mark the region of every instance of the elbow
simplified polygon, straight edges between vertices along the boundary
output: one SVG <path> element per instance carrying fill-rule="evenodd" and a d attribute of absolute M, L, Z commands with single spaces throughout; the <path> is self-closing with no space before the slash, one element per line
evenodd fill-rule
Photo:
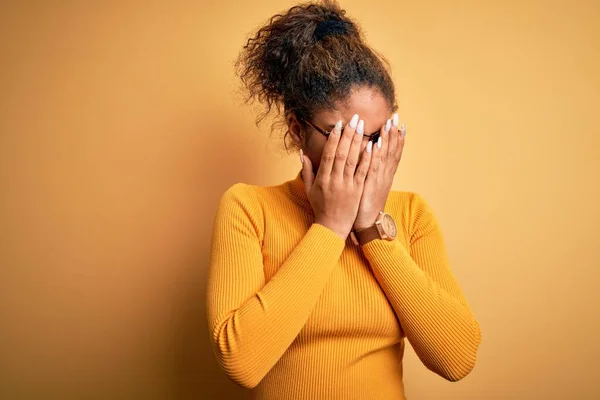
<path fill-rule="evenodd" d="M 473 370 L 475 365 L 475 360 L 474 362 L 458 365 L 459 366 L 454 365 L 450 365 L 445 368 L 439 370 L 436 373 L 445 379 L 450 382 L 457 382 L 461 380 L 467 376 Z"/>
<path fill-rule="evenodd" d="M 261 381 L 244 380 L 240 380 L 242 381 L 233 381 L 235 382 L 240 386 L 248 390 L 256 388 L 260 382 Z"/>
<path fill-rule="evenodd" d="M 446 380 L 452 382 L 457 382 L 469 375 L 475 366 L 475 357 L 464 359 L 466 358 L 448 357 L 442 360 L 439 359 L 433 362 L 424 362 L 425 367 Z"/>
<path fill-rule="evenodd" d="M 229 363 L 229 365 L 224 366 L 224 370 L 231 380 L 241 387 L 245 389 L 253 389 L 257 387 L 262 380 L 264 376 L 258 373 L 251 367 L 246 363 L 244 364 L 230 365 L 233 363 Z"/>
<path fill-rule="evenodd" d="M 477 357 L 477 352 L 481 342 L 481 330 L 479 324 L 475 321 L 473 325 L 472 336 L 462 347 L 462 349 L 454 352 L 453 357 L 447 357 L 443 373 L 438 374 L 450 382 L 456 382 L 461 380 L 471 373 L 475 366 Z"/>
<path fill-rule="evenodd" d="M 255 364 L 256 355 L 246 351 L 239 341 L 234 340 L 227 334 L 226 323 L 219 329 L 215 330 L 211 341 L 213 349 L 218 365 L 229 378 L 235 383 L 245 389 L 252 389 L 258 386 L 265 374 L 261 373 L 261 367 Z"/>
<path fill-rule="evenodd" d="M 461 380 L 471 373 L 476 364 L 477 350 L 477 346 L 467 351 L 456 353 L 454 355 L 445 357 L 442 362 L 438 362 L 426 367 L 434 372 L 448 381 L 452 382 L 456 382 Z"/>
<path fill-rule="evenodd" d="M 238 352 L 221 352 L 216 343 L 217 349 L 217 360 L 220 367 L 229 378 L 232 381 L 242 388 L 249 389 L 253 389 L 259 385 L 263 377 L 257 371 L 253 366 L 246 362 L 244 357 Z"/>
<path fill-rule="evenodd" d="M 443 351 L 438 353 L 433 357 L 425 357 L 422 359 L 427 368 L 438 375 L 451 382 L 456 382 L 461 380 L 471 373 L 476 364 L 477 353 L 480 342 L 480 333 L 477 331 L 473 338 L 459 348 L 455 348 L 450 351 Z"/>
<path fill-rule="evenodd" d="M 245 389 L 253 389 L 257 387 L 262 379 L 247 373 L 238 370 L 236 371 L 229 371 L 225 368 L 224 370 L 230 379 L 239 386 Z"/>

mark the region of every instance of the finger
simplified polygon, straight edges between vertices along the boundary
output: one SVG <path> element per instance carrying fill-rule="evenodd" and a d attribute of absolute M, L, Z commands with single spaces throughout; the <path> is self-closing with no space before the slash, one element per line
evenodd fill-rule
<path fill-rule="evenodd" d="M 386 131 L 385 129 L 382 129 L 379 139 L 377 145 L 378 149 L 378 155 L 381 160 L 381 169 L 385 170 L 389 164 L 388 161 L 389 150 L 390 144 L 391 130 Z M 392 122 L 393 124 L 393 119 Z"/>
<path fill-rule="evenodd" d="M 388 157 L 392 157 L 396 150 L 398 145 L 398 115 L 399 114 L 395 113 L 390 121 L 390 129 L 388 129 L 389 135 Z"/>
<path fill-rule="evenodd" d="M 355 131 L 357 127 L 359 118 L 358 114 L 355 114 L 352 118 L 349 124 L 345 126 L 339 143 L 335 155 L 335 160 L 333 164 L 333 168 L 331 174 L 332 176 L 336 176 L 343 177 L 343 174 L 345 167 L 352 140 L 355 134 Z"/>
<path fill-rule="evenodd" d="M 379 178 L 379 174 L 382 169 L 383 138 L 380 136 L 376 143 L 373 144 L 373 151 L 372 158 L 367 176 L 365 180 L 365 190 L 367 187 L 371 188 L 375 188 Z"/>
<path fill-rule="evenodd" d="M 395 123 L 393 121 L 390 138 L 390 142 L 395 136 L 396 140 L 396 144 L 395 149 L 388 149 L 388 155 L 385 168 L 381 168 L 379 174 L 379 182 L 384 182 L 385 187 L 383 190 L 389 191 L 393 183 L 393 180 L 398 168 L 399 162 L 400 162 L 404 145 L 404 124 L 402 127 L 398 127 L 397 116 Z"/>
<path fill-rule="evenodd" d="M 362 153 L 360 161 L 356 169 L 354 176 L 354 183 L 356 188 L 362 189 L 369 171 L 372 160 L 372 154 L 373 142 L 369 141 L 365 149 Z"/>
<path fill-rule="evenodd" d="M 311 161 L 308 157 L 304 155 L 301 149 L 301 156 L 302 166 L 301 175 L 304 182 L 306 193 L 310 193 L 315 177 L 314 174 Z"/>
<path fill-rule="evenodd" d="M 402 156 L 403 150 L 405 144 L 406 128 L 405 124 L 402 124 L 398 136 L 398 145 L 394 152 L 395 158 L 399 164 L 400 161 Z"/>
<path fill-rule="evenodd" d="M 335 156 L 337 147 L 340 140 L 342 123 L 340 119 L 336 124 L 332 132 L 328 137 L 322 153 L 320 164 L 318 169 L 316 179 L 322 179 L 331 175 L 333 165 L 335 160 Z"/>
<path fill-rule="evenodd" d="M 358 124 L 354 135 L 353 136 L 345 166 L 344 171 L 344 180 L 352 181 L 354 177 L 359 160 L 362 142 L 364 131 L 364 121 L 360 120 Z"/>
<path fill-rule="evenodd" d="M 399 120 L 398 115 L 399 114 L 395 113 L 392 118 L 392 124 L 389 137 L 389 145 L 387 154 L 387 167 L 388 173 L 395 174 L 400 160 L 401 147 L 402 145 L 401 141 L 402 139 L 399 126 L 398 127 Z"/>

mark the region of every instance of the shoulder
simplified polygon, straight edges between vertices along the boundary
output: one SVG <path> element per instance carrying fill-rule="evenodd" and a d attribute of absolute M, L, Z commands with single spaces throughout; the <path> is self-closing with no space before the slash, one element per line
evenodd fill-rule
<path fill-rule="evenodd" d="M 219 202 L 219 211 L 226 210 L 237 210 L 250 215 L 262 215 L 262 208 L 258 199 L 256 187 L 255 185 L 244 183 L 235 183 L 228 187 L 221 196 Z"/>
<path fill-rule="evenodd" d="M 227 188 L 221 198 L 221 202 L 241 202 L 262 208 L 267 205 L 279 204 L 288 197 L 290 181 L 285 182 L 272 185 L 261 185 L 245 183 L 236 183 Z"/>
<path fill-rule="evenodd" d="M 416 230 L 419 226 L 437 224 L 433 210 L 428 202 L 419 193 L 408 191 L 390 191 L 390 195 L 386 204 L 386 207 L 393 216 L 399 220 L 407 227 L 411 230 Z"/>
<path fill-rule="evenodd" d="M 256 195 L 253 186 L 245 183 L 235 183 L 228 187 L 222 194 L 220 199 L 220 203 L 241 202 L 252 202 Z"/>
<path fill-rule="evenodd" d="M 401 191 L 391 190 L 386 205 L 389 205 L 391 209 L 395 211 L 408 212 L 422 210 L 429 207 L 429 205 L 425 199 L 418 193 L 409 191 Z"/>
<path fill-rule="evenodd" d="M 249 184 L 240 182 L 233 184 L 226 189 L 222 195 L 222 198 L 229 199 L 240 199 L 251 198 L 256 196 L 255 191 L 254 185 Z"/>
<path fill-rule="evenodd" d="M 223 193 L 219 201 L 214 222 L 216 230 L 220 230 L 241 232 L 245 232 L 261 238 L 264 231 L 264 215 L 263 208 L 257 197 L 254 185 L 243 183 L 235 183 L 227 188 Z"/>
<path fill-rule="evenodd" d="M 235 183 L 228 188 L 222 195 L 221 201 L 230 201 L 234 200 L 257 204 L 261 203 L 268 202 L 274 197 L 285 195 L 284 184 L 266 186 L 262 186 L 254 184 L 242 183 Z"/>

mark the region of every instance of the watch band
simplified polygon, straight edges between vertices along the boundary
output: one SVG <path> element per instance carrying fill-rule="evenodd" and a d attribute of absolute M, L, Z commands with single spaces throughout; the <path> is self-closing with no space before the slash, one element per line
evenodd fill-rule
<path fill-rule="evenodd" d="M 381 239 L 390 241 L 395 239 L 397 234 L 397 229 L 396 224 L 392 217 L 382 210 L 379 214 L 373 226 L 356 231 L 352 231 L 350 235 L 352 242 L 356 245 L 363 245 L 375 239 Z"/>
<path fill-rule="evenodd" d="M 377 225 L 373 225 L 373 226 L 355 232 L 355 235 L 358 242 L 358 244 L 363 245 L 375 239 L 381 238 Z"/>

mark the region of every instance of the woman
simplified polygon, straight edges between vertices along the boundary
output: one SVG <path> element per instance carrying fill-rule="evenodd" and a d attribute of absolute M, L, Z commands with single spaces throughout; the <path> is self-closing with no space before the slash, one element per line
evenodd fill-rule
<path fill-rule="evenodd" d="M 236 66 L 251 98 L 264 102 L 268 113 L 273 107 L 283 111 L 286 137 L 300 152 L 301 169 L 294 179 L 277 186 L 266 187 L 237 183 L 223 194 L 214 223 L 207 296 L 210 335 L 218 362 L 231 379 L 248 390 L 247 399 L 404 399 L 402 359 L 406 337 L 426 367 L 449 381 L 458 381 L 473 369 L 480 340 L 480 328 L 449 267 L 441 231 L 429 205 L 416 193 L 389 191 L 401 157 L 406 131 L 397 118 L 393 84 L 385 61 L 365 44 L 359 28 L 334 1 L 300 5 L 274 17 L 245 45 Z"/>

